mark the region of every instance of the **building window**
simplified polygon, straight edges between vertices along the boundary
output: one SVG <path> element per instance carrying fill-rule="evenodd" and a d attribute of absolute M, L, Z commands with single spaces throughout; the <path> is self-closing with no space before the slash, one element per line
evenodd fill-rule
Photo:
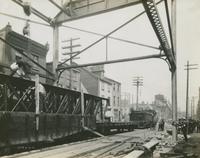
<path fill-rule="evenodd" d="M 113 96 L 113 106 L 115 106 L 115 96 Z"/>
<path fill-rule="evenodd" d="M 113 85 L 113 90 L 115 90 L 115 82 Z"/>
<path fill-rule="evenodd" d="M 120 106 L 120 98 L 118 96 L 118 106 Z"/>
<path fill-rule="evenodd" d="M 108 84 L 108 93 L 110 93 L 110 86 Z"/>
<path fill-rule="evenodd" d="M 120 85 L 118 83 L 118 93 L 120 90 Z"/>

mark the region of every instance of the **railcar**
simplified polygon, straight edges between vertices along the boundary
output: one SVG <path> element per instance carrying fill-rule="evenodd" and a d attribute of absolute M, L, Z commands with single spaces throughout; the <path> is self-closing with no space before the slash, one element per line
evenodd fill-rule
<path fill-rule="evenodd" d="M 157 120 L 157 116 L 155 111 L 153 110 L 145 110 L 141 111 L 131 111 L 130 116 L 130 121 L 135 123 L 135 128 L 137 128 L 141 129 L 146 128 L 155 127 Z"/>
<path fill-rule="evenodd" d="M 4 29 L 0 30 L 0 37 L 5 40 L 0 40 L 0 150 L 7 147 L 44 142 L 49 142 L 82 132 L 85 128 L 94 130 L 96 127 L 96 119 L 103 119 L 103 114 L 102 101 L 106 99 L 72 90 L 51 85 L 46 83 L 46 72 L 41 67 L 46 68 L 46 54 L 48 50 L 47 47 L 39 43 L 17 33 L 13 31 L 10 25 L 7 25 Z M 23 62 L 31 63 L 29 57 L 41 66 L 39 66 L 32 63 L 32 68 L 29 74 L 29 79 L 18 75 L 12 75 L 11 65 L 18 58 L 22 58 Z"/>

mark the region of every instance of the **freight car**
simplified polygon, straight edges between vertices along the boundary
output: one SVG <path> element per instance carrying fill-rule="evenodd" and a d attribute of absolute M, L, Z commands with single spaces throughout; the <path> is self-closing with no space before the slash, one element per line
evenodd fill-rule
<path fill-rule="evenodd" d="M 84 94 L 77 91 L 66 89 L 45 84 L 42 84 L 46 92 L 43 96 L 39 98 L 39 105 L 37 108 L 36 89 L 36 83 L 32 81 L 10 76 L 4 74 L 0 74 L 0 152 L 2 148 L 26 144 L 32 144 L 40 142 L 51 142 L 57 139 L 59 139 L 75 134 L 82 132 L 85 126 L 86 127 L 94 130 L 96 127 L 96 117 L 99 113 L 102 117 L 102 101 L 105 98 L 102 98 L 88 94 Z"/>
<path fill-rule="evenodd" d="M 82 93 L 81 92 L 46 84 L 46 77 L 47 70 L 45 70 L 46 66 L 46 54 L 48 50 L 47 47 L 39 43 L 17 33 L 12 30 L 10 25 L 7 25 L 4 29 L 0 30 L 0 35 L 1 39 L 0 44 L 0 149 L 14 146 L 30 144 L 36 144 L 42 142 L 49 142 L 82 132 L 85 128 L 94 130 L 96 127 L 96 118 L 103 119 L 102 103 L 109 100 L 100 97 Z M 32 70 L 28 72 L 29 79 L 18 75 L 12 75 L 11 77 L 12 72 L 10 68 L 11 64 L 16 62 L 16 58 L 22 58 L 23 63 L 31 63 Z M 52 75 L 50 79 L 53 79 Z"/>
<path fill-rule="evenodd" d="M 155 127 L 156 124 L 158 119 L 157 116 L 156 112 L 153 110 L 148 110 L 138 111 L 134 111 L 132 110 L 130 114 L 130 121 L 133 122 L 134 122 L 135 128 L 141 129 L 146 128 Z"/>

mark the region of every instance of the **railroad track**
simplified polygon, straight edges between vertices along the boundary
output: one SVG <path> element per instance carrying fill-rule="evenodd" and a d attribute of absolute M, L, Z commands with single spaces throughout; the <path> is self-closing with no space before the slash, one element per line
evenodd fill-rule
<path fill-rule="evenodd" d="M 84 152 L 80 154 L 73 155 L 73 156 L 67 158 L 80 158 L 78 157 L 84 158 L 82 157 L 91 158 L 96 158 L 113 157 L 120 157 L 129 152 L 133 150 L 135 146 L 137 146 L 138 142 L 140 145 L 143 141 L 144 143 L 144 139 L 141 140 L 141 131 L 139 131 L 134 133 L 134 136 L 128 136 L 119 134 L 116 136 L 123 138 L 123 140 L 119 141 L 110 142 L 111 144 L 95 148 L 95 149 Z M 103 143 L 109 143 L 109 141 L 105 142 Z M 144 133 L 143 131 L 142 134 Z M 142 136 L 144 136 L 143 134 Z"/>
<path fill-rule="evenodd" d="M 7 156 L 4 156 L 4 158 L 48 158 L 76 158 L 85 157 L 90 158 L 117 157 L 121 157 L 129 152 L 139 143 L 141 143 L 153 133 L 153 131 L 145 130 L 138 130 L 136 131 L 118 134 L 110 136 L 107 136 L 90 140 L 67 144 L 57 146 L 33 151 L 24 153 Z"/>

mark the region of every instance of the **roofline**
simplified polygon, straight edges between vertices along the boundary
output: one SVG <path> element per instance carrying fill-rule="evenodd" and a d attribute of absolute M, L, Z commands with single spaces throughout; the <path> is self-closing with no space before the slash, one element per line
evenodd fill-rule
<path fill-rule="evenodd" d="M 107 77 L 103 77 L 105 78 L 111 81 L 111 82 L 115 82 L 121 85 L 121 83 L 115 80 L 111 79 Z"/>

